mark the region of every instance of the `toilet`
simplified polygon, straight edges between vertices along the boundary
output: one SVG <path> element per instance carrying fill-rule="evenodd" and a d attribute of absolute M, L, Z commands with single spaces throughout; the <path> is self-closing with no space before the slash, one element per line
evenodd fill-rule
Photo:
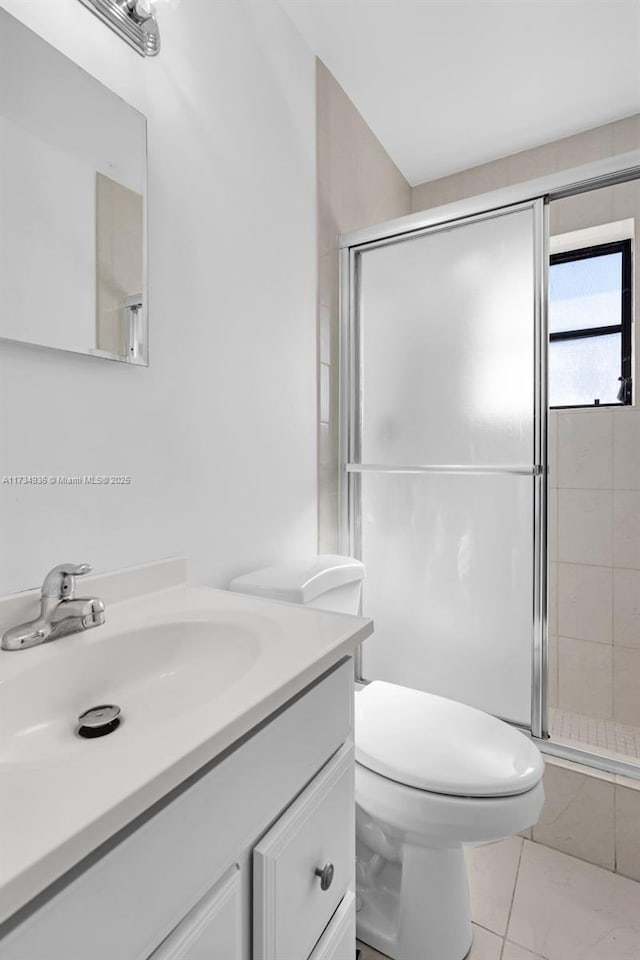
<path fill-rule="evenodd" d="M 464 960 L 472 944 L 469 897 L 463 847 L 502 840 L 536 823 L 544 803 L 542 754 L 531 740 L 503 721 L 456 701 L 382 681 L 373 681 L 355 692 L 355 744 L 357 935 L 361 940 L 395 960 Z M 229 586 L 230 590 L 341 613 L 358 614 L 364 569 L 359 561 L 343 556 L 324 555 L 264 568 L 234 579 Z"/>

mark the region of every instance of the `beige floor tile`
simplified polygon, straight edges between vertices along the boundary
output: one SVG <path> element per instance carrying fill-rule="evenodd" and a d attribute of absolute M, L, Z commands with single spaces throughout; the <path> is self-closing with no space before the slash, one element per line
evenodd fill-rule
<path fill-rule="evenodd" d="M 640 954 L 640 884 L 534 843 L 525 840 L 507 939 L 549 960 L 637 960 Z"/>
<path fill-rule="evenodd" d="M 361 960 L 387 960 L 386 956 L 376 951 L 371 947 L 357 940 L 357 947 L 362 951 L 361 956 Z"/>
<path fill-rule="evenodd" d="M 471 950 L 464 960 L 500 960 L 500 955 L 504 939 L 473 923 L 473 942 Z M 376 951 L 371 947 L 358 941 L 357 945 L 362 951 L 361 960 L 387 960 L 386 956 Z M 406 960 L 428 960 L 421 958 L 406 958 Z"/>
<path fill-rule="evenodd" d="M 516 944 L 511 943 L 507 941 L 505 944 L 501 960 L 545 960 L 540 954 L 535 954 Z"/>
<path fill-rule="evenodd" d="M 505 933 L 512 900 L 523 841 L 521 837 L 511 837 L 501 842 L 475 847 L 465 847 L 465 857 L 467 862 L 472 916 L 473 920 L 485 928 L 503 937 Z"/>
<path fill-rule="evenodd" d="M 533 829 L 533 839 L 537 842 L 612 870 L 614 866 L 614 783 L 578 773 L 555 764 L 547 764 L 544 775 L 545 803 L 539 820 Z"/>
<path fill-rule="evenodd" d="M 500 960 L 500 956 L 504 939 L 480 926 L 473 924 L 473 942 L 471 950 L 467 956 L 466 960 Z"/>

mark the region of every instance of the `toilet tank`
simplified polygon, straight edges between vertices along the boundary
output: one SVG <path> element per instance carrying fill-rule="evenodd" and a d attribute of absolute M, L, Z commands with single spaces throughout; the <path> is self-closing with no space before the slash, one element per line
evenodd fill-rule
<path fill-rule="evenodd" d="M 357 615 L 360 611 L 361 592 L 364 568 L 361 562 L 350 557 L 335 555 L 320 555 L 305 557 L 260 569 L 235 578 L 229 584 L 228 590 L 276 600 L 304 604 L 313 608 Z"/>

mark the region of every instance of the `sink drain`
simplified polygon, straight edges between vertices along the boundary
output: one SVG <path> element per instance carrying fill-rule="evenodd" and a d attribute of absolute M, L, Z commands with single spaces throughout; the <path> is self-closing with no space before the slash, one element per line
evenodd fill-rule
<path fill-rule="evenodd" d="M 98 738 L 109 734 L 116 730 L 120 723 L 120 706 L 109 704 L 95 706 L 82 713 L 78 718 L 79 726 L 77 732 L 79 736 L 86 738 Z"/>

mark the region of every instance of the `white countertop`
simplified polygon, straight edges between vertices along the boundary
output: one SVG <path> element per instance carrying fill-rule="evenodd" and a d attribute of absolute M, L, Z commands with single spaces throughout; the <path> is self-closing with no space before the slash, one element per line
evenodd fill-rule
<path fill-rule="evenodd" d="M 152 731 L 136 731 L 134 723 L 103 739 L 82 741 L 80 750 L 25 763 L 11 761 L 0 764 L 0 922 L 5 920 L 93 850 L 248 732 L 356 648 L 373 630 L 369 620 L 258 599 L 204 587 L 178 585 L 107 605 L 107 621 L 103 626 L 18 653 L 0 652 L 0 687 L 31 667 L 51 662 L 62 648 L 107 640 L 112 636 L 143 626 L 224 615 L 259 631 L 259 656 L 243 676 L 205 702 Z M 68 735 L 74 737 L 72 723 Z"/>

